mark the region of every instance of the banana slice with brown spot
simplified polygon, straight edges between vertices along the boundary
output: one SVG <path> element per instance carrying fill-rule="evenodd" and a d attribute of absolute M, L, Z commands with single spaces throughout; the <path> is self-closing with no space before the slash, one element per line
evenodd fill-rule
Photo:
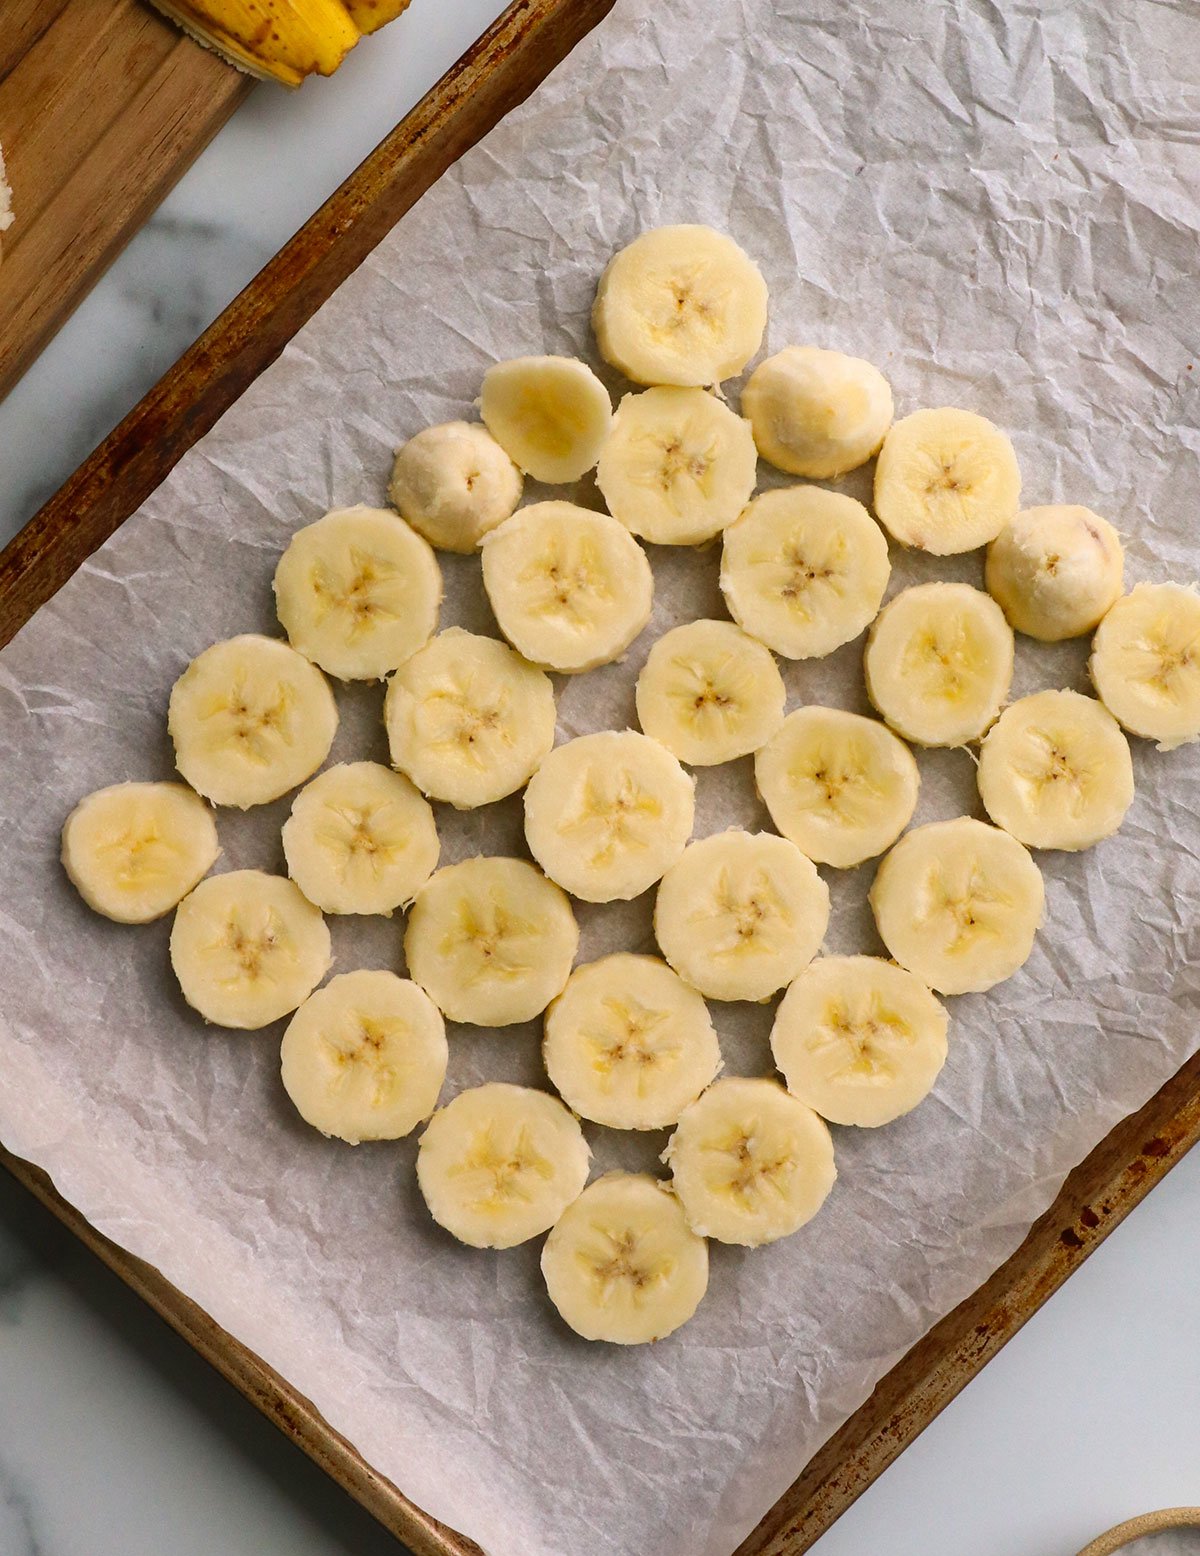
<path fill-rule="evenodd" d="M 955 408 L 920 410 L 895 423 L 885 437 L 875 469 L 874 508 L 886 530 L 900 543 L 940 555 L 969 551 L 993 541 L 1018 512 L 1022 479 L 1010 439 L 982 415 Z"/>
<path fill-rule="evenodd" d="M 643 731 L 693 767 L 717 765 L 757 751 L 776 733 L 783 721 L 786 694 L 783 679 L 769 650 L 734 624 L 718 620 L 695 620 L 665 633 L 653 646 L 636 683 L 636 707 Z"/>

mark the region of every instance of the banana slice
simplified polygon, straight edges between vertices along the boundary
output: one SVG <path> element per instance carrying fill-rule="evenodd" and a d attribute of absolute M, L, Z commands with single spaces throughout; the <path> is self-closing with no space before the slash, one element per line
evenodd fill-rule
<path fill-rule="evenodd" d="M 635 383 L 650 385 L 709 386 L 740 373 L 761 345 L 767 318 L 767 286 L 758 268 L 733 239 L 702 225 L 665 226 L 645 232 L 611 258 L 599 282 L 591 321 L 602 356 Z"/>
<path fill-rule="evenodd" d="M 790 659 L 820 658 L 859 635 L 877 614 L 891 573 L 886 540 L 864 507 L 851 497 L 804 485 L 761 492 L 724 534 L 720 586 L 731 615 L 746 630 L 776 652 Z"/>
<path fill-rule="evenodd" d="M 588 1177 L 590 1153 L 578 1122 L 562 1102 L 544 1092 L 511 1084 L 489 1083 L 462 1092 L 434 1114 L 420 1140 L 417 1157 L 417 1182 L 433 1219 L 463 1243 L 480 1248 L 510 1248 L 547 1231 L 582 1190 Z"/>
<path fill-rule="evenodd" d="M 281 1040 L 282 1085 L 303 1119 L 323 1134 L 353 1144 L 371 1140 L 395 1140 L 407 1135 L 434 1111 L 449 1063 L 443 1016 L 422 989 L 388 971 L 360 970 L 338 975 L 308 997 L 290 1021 Z"/>
<path fill-rule="evenodd" d="M 999 606 L 988 595 L 964 583 L 934 582 L 904 589 L 889 602 L 872 626 L 864 654 L 866 688 L 872 704 L 898 733 L 922 746 L 961 746 L 980 737 L 998 715 L 1011 687 L 1015 648 L 1013 634 Z"/>
<path fill-rule="evenodd" d="M 641 728 L 683 761 L 695 766 L 717 765 L 756 751 L 777 731 L 783 720 L 786 693 L 783 681 L 770 651 L 734 624 L 718 620 L 696 620 L 669 631 L 654 644 L 636 682 L 636 707 Z"/>
<path fill-rule="evenodd" d="M 296 533 L 278 563 L 273 582 L 277 613 L 292 646 L 331 675 L 343 680 L 381 680 L 427 641 L 436 628 L 443 589 L 440 568 L 428 543 L 390 511 L 359 506 L 332 512 Z"/>
<path fill-rule="evenodd" d="M 874 505 L 877 516 L 889 533 L 901 543 L 939 556 L 969 551 L 992 541 L 1018 512 L 1021 480 L 1013 445 L 1005 434 L 984 417 L 960 409 L 942 408 L 917 411 L 895 423 L 885 437 L 877 462 L 874 485 Z"/>
<path fill-rule="evenodd" d="M 755 759 L 755 783 L 777 828 L 811 860 L 841 869 L 851 868 L 891 847 L 912 818 L 918 796 L 919 776 L 916 760 L 904 743 L 878 721 L 833 708 L 811 705 L 794 710 Z"/>
<path fill-rule="evenodd" d="M 1044 887 L 1040 871 L 1025 848 L 1006 832 L 971 818 L 922 825 L 907 833 L 881 862 L 869 895 L 879 935 L 895 960 L 940 994 L 983 992 L 1016 972 L 1028 958 L 1043 914 Z"/>
<path fill-rule="evenodd" d="M 540 1263 L 551 1301 L 569 1327 L 584 1338 L 625 1345 L 646 1343 L 667 1337 L 693 1316 L 708 1287 L 708 1255 L 706 1242 L 689 1230 L 677 1199 L 667 1186 L 647 1174 L 611 1172 L 594 1181 L 562 1214 L 544 1244 Z"/>
<path fill-rule="evenodd" d="M 459 809 L 472 809 L 511 794 L 523 786 L 553 745 L 556 717 L 553 687 L 548 677 L 500 641 L 454 628 L 445 630 L 403 664 L 389 681 L 384 710 L 391 761 L 431 798 L 449 803 Z"/>
<path fill-rule="evenodd" d="M 779 469 L 814 480 L 832 480 L 860 466 L 877 453 L 893 418 L 893 396 L 887 380 L 871 363 L 838 352 L 809 347 L 789 347 L 760 363 L 742 392 L 741 409 L 750 421 L 759 453 Z"/>
<path fill-rule="evenodd" d="M 688 1224 L 698 1235 L 741 1246 L 760 1246 L 790 1235 L 814 1217 L 830 1193 L 836 1178 L 833 1144 L 828 1127 L 814 1111 L 773 1080 L 732 1077 L 716 1081 L 699 1100 L 685 1109 L 663 1155 Z"/>
<path fill-rule="evenodd" d="M 497 363 L 485 372 L 480 401 L 481 416 L 490 433 L 520 469 L 540 482 L 557 485 L 576 482 L 595 466 L 613 415 L 608 391 L 587 365 L 575 358 L 556 356 L 531 356 Z"/>
<path fill-rule="evenodd" d="M 717 1075 L 722 1063 L 717 1036 L 703 999 L 658 958 L 621 952 L 574 969 L 563 991 L 547 1010 L 543 1054 L 549 1078 L 574 1112 L 591 1121 L 619 1129 L 652 1130 L 675 1123 L 683 1107 L 695 1100 Z"/>
<path fill-rule="evenodd" d="M 1089 847 L 1117 831 L 1134 797 L 1134 776 L 1129 745 L 1116 720 L 1098 701 L 1069 690 L 1047 690 L 1019 700 L 1006 708 L 982 742 L 977 774 L 980 796 L 991 819 L 1029 848 L 1074 850 Z"/>
<path fill-rule="evenodd" d="M 698 545 L 710 540 L 732 522 L 749 501 L 756 479 L 757 456 L 750 424 L 712 394 L 702 389 L 661 387 L 623 396 L 598 459 L 597 483 L 611 513 L 635 534 L 652 543 L 668 545 Z"/>
<path fill-rule="evenodd" d="M 683 852 L 694 820 L 694 781 L 665 748 L 645 735 L 631 731 L 606 731 L 573 739 L 549 753 L 525 791 L 525 831 L 530 852 L 552 880 L 585 902 L 628 900 L 648 889 Z"/>
<path fill-rule="evenodd" d="M 410 901 L 438 864 L 439 842 L 432 808 L 407 778 L 379 764 L 367 761 L 331 766 L 297 795 L 281 835 L 288 873 L 314 905 L 331 914 L 389 914 Z"/>
<path fill-rule="evenodd" d="M 174 745 L 177 769 L 193 788 L 216 804 L 244 809 L 275 800 L 310 777 L 327 758 L 338 723 L 337 707 L 325 676 L 301 654 L 284 642 L 248 633 L 213 645 L 194 659 L 173 686 L 169 700 L 168 729 Z"/>
<path fill-rule="evenodd" d="M 566 895 L 531 865 L 518 859 L 476 856 L 437 871 L 418 892 L 410 913 L 405 939 L 405 954 L 411 976 L 423 987 L 449 1019 L 484 1026 L 507 1026 L 533 1019 L 564 989 L 578 948 L 579 931 Z"/>
<path fill-rule="evenodd" d="M 624 527 L 607 514 L 588 510 L 566 501 L 549 501 L 525 507 L 487 536 L 483 546 L 483 582 L 497 620 L 506 637 L 528 660 L 563 673 L 577 673 L 617 659 L 648 623 L 653 605 L 653 575 L 645 553 Z"/>
<path fill-rule="evenodd" d="M 207 1020 L 222 1027 L 251 1030 L 264 1027 L 296 1009 L 313 991 L 332 963 L 331 940 L 324 918 L 292 881 L 255 870 L 239 870 L 202 880 L 177 908 L 170 938 L 170 959 L 186 1001 Z"/>
<path fill-rule="evenodd" d="M 66 874 L 90 908 L 119 923 L 144 923 L 157 919 L 175 907 L 208 871 L 221 852 L 212 810 L 189 788 L 179 783 L 125 782 L 97 790 L 82 799 L 67 818 L 62 831 L 61 858 Z"/>
<path fill-rule="evenodd" d="M 1163 752 L 1200 738 L 1200 596 L 1193 587 L 1171 583 L 1139 584 L 1112 607 L 1096 631 L 1088 670 L 1102 702 L 1130 733 L 1156 741 Z"/>
<path fill-rule="evenodd" d="M 830 895 L 813 864 L 792 843 L 775 835 L 731 830 L 691 843 L 678 861 L 666 871 L 657 894 L 653 927 L 660 947 L 674 971 L 710 999 L 764 1001 L 789 982 L 816 956 L 829 923 Z"/>
<path fill-rule="evenodd" d="M 780 1004 L 771 1033 L 772 1053 L 791 1093 L 832 1123 L 877 1128 L 914 1109 L 929 1094 L 947 1058 L 948 1012 L 915 975 L 879 957 L 859 955 L 817 958 L 792 984 Z"/>
<path fill-rule="evenodd" d="M 985 574 L 986 588 L 1000 604 L 1012 628 L 1042 641 L 1058 641 L 1091 632 L 1122 593 L 1124 553 L 1118 533 L 1110 523 L 1083 506 L 1041 506 L 1020 511 L 988 547 Z"/>
<path fill-rule="evenodd" d="M 423 429 L 397 451 L 389 487 L 389 498 L 406 521 L 438 549 L 467 554 L 477 548 L 485 535 L 514 513 L 523 492 L 523 474 L 483 425 L 458 420 Z"/>

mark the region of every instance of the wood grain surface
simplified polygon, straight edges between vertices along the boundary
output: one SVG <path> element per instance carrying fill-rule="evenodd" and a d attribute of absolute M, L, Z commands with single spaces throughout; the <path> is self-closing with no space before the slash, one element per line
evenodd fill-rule
<path fill-rule="evenodd" d="M 608 10 L 613 0 L 517 0 L 252 283 L 0 555 L 0 642 L 6 641 L 142 501 L 444 169 L 527 94 Z M 1052 1207 L 993 1278 L 952 1312 L 883 1379 L 872 1396 L 815 1457 L 736 1556 L 799 1556 L 935 1416 L 1200 1137 L 1200 1059 L 1198 1055 L 1137 1113 L 1121 1123 L 1072 1174 Z M 432 1520 L 367 1465 L 290 1384 L 234 1339 L 159 1273 L 97 1233 L 54 1189 L 44 1172 L 0 1150 L 0 1161 L 227 1378 L 419 1556 L 478 1556 L 477 1547 Z M 42 8 L 17 0 L 18 29 L 34 30 Z"/>
<path fill-rule="evenodd" d="M 184 35 L 139 0 L 0 0 L 0 144 L 4 147 L 16 219 L 2 241 L 0 268 L 0 398 L 12 384 L 241 100 L 250 80 Z"/>

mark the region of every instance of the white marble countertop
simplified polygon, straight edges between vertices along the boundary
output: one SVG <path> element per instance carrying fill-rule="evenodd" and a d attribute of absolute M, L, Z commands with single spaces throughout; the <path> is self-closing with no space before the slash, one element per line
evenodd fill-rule
<path fill-rule="evenodd" d="M 0 1173 L 0 1556 L 381 1556 L 401 1549 L 9 1180 Z M 1100 1529 L 1147 1507 L 1200 1502 L 1200 1216 L 1200 1152 L 1177 1170 L 815 1549 L 821 1556 L 1070 1556 Z M 12 534 L 263 263 L 502 8 L 501 0 L 418 0 L 413 11 L 354 54 L 337 77 L 294 94 L 259 87 L 0 408 L 0 539 Z"/>

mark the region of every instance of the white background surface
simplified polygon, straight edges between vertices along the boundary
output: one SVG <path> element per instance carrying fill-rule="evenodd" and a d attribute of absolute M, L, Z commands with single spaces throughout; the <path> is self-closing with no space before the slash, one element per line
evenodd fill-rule
<path fill-rule="evenodd" d="M 5 1179 L 0 1184 L 0 1556 L 137 1556 L 169 1550 L 179 1556 L 326 1556 L 396 1551 L 394 1544 Z M 1196 1280 L 1199 1156 L 1178 1170 L 817 1548 L 820 1555 L 1069 1556 L 1100 1528 L 1147 1506 L 1200 1501 L 1200 1294 Z M 0 529 L 10 534 L 498 11 L 500 0 L 415 0 L 414 11 L 358 51 L 333 81 L 310 83 L 299 95 L 259 88 L 0 410 Z"/>

